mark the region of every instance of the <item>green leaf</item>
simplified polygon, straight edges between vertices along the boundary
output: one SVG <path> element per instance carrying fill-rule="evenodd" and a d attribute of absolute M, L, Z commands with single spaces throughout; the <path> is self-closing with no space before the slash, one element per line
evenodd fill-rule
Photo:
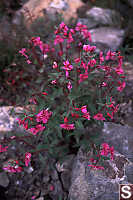
<path fill-rule="evenodd" d="M 43 154 L 39 153 L 39 158 L 42 164 L 45 165 L 46 163 L 46 158 L 41 155 Z"/>
<path fill-rule="evenodd" d="M 49 149 L 49 145 L 47 144 L 40 144 L 38 145 L 37 146 L 37 150 L 45 149 Z"/>
<path fill-rule="evenodd" d="M 79 129 L 84 129 L 84 126 L 82 122 L 80 121 L 75 121 L 76 127 L 77 129 L 81 128 Z"/>

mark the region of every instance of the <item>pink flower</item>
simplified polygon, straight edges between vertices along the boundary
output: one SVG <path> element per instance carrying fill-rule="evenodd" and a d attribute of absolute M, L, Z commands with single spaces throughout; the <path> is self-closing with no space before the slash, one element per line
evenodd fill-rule
<path fill-rule="evenodd" d="M 90 42 L 92 42 L 92 40 L 90 32 L 86 29 L 82 29 L 81 32 L 84 38 L 85 39 L 89 39 Z M 93 50 L 94 50 L 94 49 L 93 48 Z"/>
<path fill-rule="evenodd" d="M 4 170 L 8 172 L 16 173 L 17 172 L 21 172 L 22 171 L 22 167 L 16 166 L 15 167 L 9 166 L 5 166 L 7 167 L 3 167 L 3 171 Z"/>
<path fill-rule="evenodd" d="M 87 106 L 86 105 L 81 107 L 81 112 L 83 113 L 87 113 Z"/>
<path fill-rule="evenodd" d="M 36 198 L 36 196 L 32 196 L 32 200 Z"/>
<path fill-rule="evenodd" d="M 96 114 L 93 118 L 97 120 L 105 120 L 105 118 L 104 118 L 102 113 L 97 113 L 99 114 Z"/>
<path fill-rule="evenodd" d="M 70 124 L 64 123 L 65 124 L 60 124 L 60 127 L 68 130 L 71 130 L 75 129 L 74 124 Z"/>
<path fill-rule="evenodd" d="M 40 37 L 32 37 L 30 41 L 28 42 L 33 42 L 34 46 L 39 46 L 41 51 L 43 52 L 44 50 L 43 43 L 40 39 Z"/>
<path fill-rule="evenodd" d="M 91 59 L 88 63 L 88 65 L 91 65 L 89 66 L 94 67 L 95 64 L 96 66 L 96 60 L 95 59 Z"/>
<path fill-rule="evenodd" d="M 68 31 L 68 29 L 67 25 L 63 22 L 61 22 L 61 24 L 59 26 L 60 30 L 64 29 L 62 30 L 66 32 Z"/>
<path fill-rule="evenodd" d="M 42 120 L 43 123 L 47 123 L 49 119 L 52 114 L 52 113 L 50 110 L 49 112 L 47 108 L 46 110 L 42 110 L 41 112 L 36 115 L 36 120 L 37 122 L 41 122 Z"/>
<path fill-rule="evenodd" d="M 76 31 L 81 31 L 83 29 L 87 29 L 87 26 L 80 23 L 77 23 L 76 27 L 75 28 Z"/>
<path fill-rule="evenodd" d="M 93 52 L 96 48 L 96 46 L 84 45 L 83 46 L 83 50 L 87 52 Z"/>
<path fill-rule="evenodd" d="M 72 34 L 76 34 L 75 33 L 74 29 L 70 29 L 70 31 Z"/>
<path fill-rule="evenodd" d="M 121 67 L 117 67 L 115 70 L 115 72 L 119 75 L 124 73 L 123 69 Z"/>
<path fill-rule="evenodd" d="M 121 92 L 124 88 L 125 88 L 126 84 L 125 82 L 121 83 L 119 80 L 118 82 L 120 86 L 116 88 L 118 89 L 117 90 Z"/>
<path fill-rule="evenodd" d="M 49 95 L 45 92 L 42 92 L 42 95 L 46 95 L 44 96 Z"/>
<path fill-rule="evenodd" d="M 51 82 L 52 84 L 56 84 L 58 82 L 56 80 L 52 80 Z"/>
<path fill-rule="evenodd" d="M 68 38 L 67 41 L 68 44 L 73 42 L 74 40 L 71 33 L 69 32 Z"/>
<path fill-rule="evenodd" d="M 100 51 L 99 60 L 100 58 L 100 63 L 101 65 L 104 60 L 103 53 L 104 52 Z"/>
<path fill-rule="evenodd" d="M 16 160 L 10 159 L 11 160 L 7 160 L 9 161 L 5 163 L 3 169 L 4 170 L 8 172 L 16 173 L 17 172 L 21 172 L 22 170 L 22 166 L 21 168 L 18 164 L 20 163 Z"/>
<path fill-rule="evenodd" d="M 111 160 L 114 160 L 114 147 L 113 146 L 111 147 L 110 148 Z"/>
<path fill-rule="evenodd" d="M 37 127 L 28 129 L 31 133 L 32 132 L 33 135 L 35 135 L 40 131 L 44 130 L 45 128 L 45 126 L 41 127 L 43 126 L 41 124 L 39 124 L 37 125 L 35 126 Z"/>
<path fill-rule="evenodd" d="M 24 120 L 19 119 L 21 118 L 16 118 L 17 121 L 18 119 L 18 124 L 21 125 L 23 124 Z"/>
<path fill-rule="evenodd" d="M 35 104 L 37 104 L 37 101 L 35 97 L 31 98 L 30 97 L 29 102 L 33 103 L 32 102 Z"/>
<path fill-rule="evenodd" d="M 81 117 L 78 115 L 80 114 L 75 113 L 71 113 L 71 116 L 77 118 Z"/>
<path fill-rule="evenodd" d="M 28 59 L 27 62 L 29 64 L 33 63 Z"/>
<path fill-rule="evenodd" d="M 115 159 L 114 158 L 114 147 L 112 146 L 113 147 L 108 147 L 110 146 L 106 143 L 103 143 L 102 146 L 102 151 L 101 149 L 100 154 L 106 156 L 110 153 L 111 155 L 111 160 Z"/>
<path fill-rule="evenodd" d="M 26 50 L 27 49 L 23 48 L 18 52 L 20 53 L 28 59 L 28 56 L 25 54 Z"/>
<path fill-rule="evenodd" d="M 107 143 L 103 143 L 102 145 L 102 149 L 100 153 L 102 155 L 107 156 L 109 152 L 110 149 L 108 144 Z"/>
<path fill-rule="evenodd" d="M 105 59 L 108 60 L 114 60 L 116 55 L 116 52 L 112 52 L 109 50 L 106 55 Z"/>
<path fill-rule="evenodd" d="M 59 51 L 58 54 L 60 56 L 64 55 L 63 54 L 63 51 Z"/>
<path fill-rule="evenodd" d="M 74 61 L 75 63 L 79 63 L 80 62 L 80 58 L 75 58 Z"/>
<path fill-rule="evenodd" d="M 68 77 L 69 73 L 68 75 L 68 71 L 73 69 L 73 68 L 72 64 L 71 66 L 68 60 L 63 63 L 64 65 L 65 66 L 61 68 L 64 69 L 65 69 L 66 73 L 66 77 Z"/>
<path fill-rule="evenodd" d="M 100 85 L 103 87 L 106 87 L 107 85 L 108 84 L 104 82 Z"/>
<path fill-rule="evenodd" d="M 36 129 L 39 131 L 41 131 L 45 129 L 45 126 L 40 125 L 42 124 L 37 124 L 39 125 L 36 125 Z"/>
<path fill-rule="evenodd" d="M 88 111 L 87 113 L 85 113 L 82 117 L 87 119 L 90 120 L 90 115 Z"/>
<path fill-rule="evenodd" d="M 88 78 L 88 73 L 83 73 L 85 74 L 80 74 L 80 78 L 79 83 L 83 82 L 84 80 Z"/>
<path fill-rule="evenodd" d="M 56 37 L 54 41 L 54 45 L 56 45 L 60 43 L 63 43 L 64 39 L 59 35 L 56 35 Z"/>
<path fill-rule="evenodd" d="M 36 135 L 38 131 L 36 128 L 29 128 L 31 129 L 27 129 L 31 132 L 32 132 L 33 135 Z"/>
<path fill-rule="evenodd" d="M 25 155 L 25 165 L 27 168 L 31 160 L 31 153 L 27 152 Z"/>
<path fill-rule="evenodd" d="M 100 169 L 98 170 L 102 169 L 103 171 L 104 167 L 100 166 L 91 165 L 87 165 L 93 167 L 95 169 Z"/>
<path fill-rule="evenodd" d="M 23 123 L 23 127 L 27 130 L 28 130 L 28 121 Z"/>
<path fill-rule="evenodd" d="M 53 185 L 50 185 L 50 189 L 49 187 L 50 191 L 54 191 L 54 189 L 55 189 Z"/>
<path fill-rule="evenodd" d="M 83 45 L 83 49 L 85 52 L 89 52 L 90 48 L 90 45 Z"/>
<path fill-rule="evenodd" d="M 9 146 L 4 147 L 3 148 L 1 144 L 0 146 L 0 152 L 6 152 L 8 147 Z"/>
<path fill-rule="evenodd" d="M 69 81 L 67 85 L 67 87 L 69 90 L 69 92 L 72 88 L 72 85 L 70 81 Z"/>
<path fill-rule="evenodd" d="M 96 162 L 96 161 L 94 158 L 90 158 L 89 161 L 95 164 Z"/>
<path fill-rule="evenodd" d="M 53 69 L 58 68 L 58 66 L 57 62 L 54 62 L 53 65 Z"/>
<path fill-rule="evenodd" d="M 112 119 L 113 119 L 113 113 L 109 114 L 111 113 L 107 113 L 108 116 Z"/>
<path fill-rule="evenodd" d="M 63 69 L 68 70 L 72 70 L 73 68 L 73 67 L 69 62 L 67 59 L 64 63 L 63 61 L 64 67 L 62 67 Z"/>

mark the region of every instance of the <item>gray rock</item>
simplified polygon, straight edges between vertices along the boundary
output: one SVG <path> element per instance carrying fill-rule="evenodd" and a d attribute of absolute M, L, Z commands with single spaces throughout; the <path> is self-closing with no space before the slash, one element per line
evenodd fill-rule
<path fill-rule="evenodd" d="M 118 28 L 122 27 L 121 26 L 121 17 L 119 13 L 117 11 L 109 9 L 106 9 L 98 7 L 93 7 L 93 8 L 87 11 L 86 14 L 88 19 L 96 22 L 100 25 L 99 26 L 103 25 L 110 26 L 116 26 Z"/>
<path fill-rule="evenodd" d="M 98 28 L 92 29 L 90 31 L 92 39 L 92 41 L 97 47 L 97 52 L 101 51 L 101 50 L 105 52 L 110 49 L 110 50 L 115 51 L 121 46 L 124 39 L 124 35 L 125 31 L 121 29 L 119 29 L 112 27 L 102 27 Z"/>
<path fill-rule="evenodd" d="M 82 151 L 82 147 L 80 149 L 76 158 L 75 158 L 72 171 L 71 184 L 69 191 L 69 199 L 72 200 L 89 200 L 87 199 L 96 200 L 100 199 L 107 200 L 117 200 L 119 195 L 118 190 L 119 192 L 119 184 L 123 184 L 128 183 L 126 174 L 124 170 L 125 170 L 125 166 L 130 164 L 128 163 L 130 163 L 127 158 L 115 151 L 114 155 L 114 159 L 113 161 L 107 160 L 109 161 L 105 161 L 104 165 L 105 169 L 103 170 L 96 170 L 92 169 L 88 166 L 89 162 L 89 157 Z"/>
<path fill-rule="evenodd" d="M 127 176 L 128 181 L 132 184 L 133 184 L 133 164 L 129 164 L 131 165 L 127 165 L 125 168 L 125 172 Z"/>
<path fill-rule="evenodd" d="M 9 180 L 7 174 L 5 172 L 1 172 L 0 175 L 0 185 L 4 187 L 7 187 L 9 184 Z"/>
<path fill-rule="evenodd" d="M 89 30 L 90 29 L 94 28 L 98 26 L 99 26 L 99 22 L 98 22 L 93 19 L 87 18 L 89 19 L 85 18 L 78 18 L 78 21 L 77 22 L 87 26 Z"/>
<path fill-rule="evenodd" d="M 60 1 L 57 0 L 53 1 L 50 5 L 50 7 L 58 9 L 64 10 L 64 11 L 68 9 L 69 5 L 68 5 L 67 1 L 61 0 Z"/>
<path fill-rule="evenodd" d="M 129 3 L 132 8 L 133 6 L 133 0 L 128 0 Z"/>
<path fill-rule="evenodd" d="M 103 141 L 108 143 L 109 145 L 114 146 L 115 150 L 127 157 L 129 160 L 133 162 L 133 136 L 132 131 L 133 133 L 133 128 L 128 126 L 123 126 L 118 124 L 110 123 L 112 122 L 107 122 L 105 123 L 104 124 L 104 128 L 102 132 L 101 137 L 103 140 Z"/>

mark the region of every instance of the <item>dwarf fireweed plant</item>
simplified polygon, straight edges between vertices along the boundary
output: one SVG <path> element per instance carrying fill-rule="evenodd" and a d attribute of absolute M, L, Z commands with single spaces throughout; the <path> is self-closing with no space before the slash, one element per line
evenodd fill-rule
<path fill-rule="evenodd" d="M 23 158 L 24 166 L 28 166 L 32 159 L 33 155 L 37 155 L 44 151 L 48 153 L 48 157 L 61 162 L 66 159 L 68 154 L 76 153 L 81 146 L 82 146 L 85 152 L 92 151 L 93 155 L 90 159 L 92 169 L 104 169 L 103 164 L 106 159 L 113 159 L 114 151 L 114 147 L 111 147 L 106 143 L 101 144 L 99 127 L 103 127 L 105 121 L 114 121 L 114 115 L 119 111 L 119 104 L 116 104 L 115 99 L 119 97 L 125 86 L 125 77 L 122 65 L 122 57 L 119 52 L 111 52 L 110 50 L 104 55 L 102 51 L 98 54 L 96 51 L 96 46 L 92 45 L 90 32 L 87 30 L 87 26 L 77 23 L 76 27 L 69 29 L 63 21 L 54 32 L 55 36 L 54 40 L 49 44 L 44 44 L 39 37 L 32 37 L 29 41 L 30 44 L 38 63 L 43 67 L 43 61 L 36 56 L 38 51 L 42 54 L 43 58 L 47 54 L 51 64 L 51 70 L 48 74 L 45 69 L 45 78 L 43 91 L 32 94 L 32 97 L 27 101 L 35 105 L 34 109 L 27 109 L 17 118 L 19 126 L 23 125 L 23 126 L 28 132 L 29 136 L 23 136 L 23 142 L 27 143 L 26 137 L 33 137 L 38 141 L 37 145 L 29 144 L 29 152 L 26 152 Z M 21 166 L 19 167 L 18 162 L 14 161 L 12 166 L 18 166 L 14 169 L 7 165 L 3 169 L 14 172 L 18 172 L 22 170 Z M 28 64 L 32 63 L 27 49 L 24 48 L 18 52 L 25 57 Z M 19 136 L 12 136 L 9 140 L 18 140 Z M 2 151 L 5 151 L 4 146 Z"/>

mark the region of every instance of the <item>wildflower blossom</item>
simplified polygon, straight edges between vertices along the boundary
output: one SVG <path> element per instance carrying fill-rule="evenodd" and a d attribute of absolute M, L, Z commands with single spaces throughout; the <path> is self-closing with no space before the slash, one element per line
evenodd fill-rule
<path fill-rule="evenodd" d="M 75 58 L 74 61 L 75 63 L 79 63 L 80 62 L 80 58 Z"/>
<path fill-rule="evenodd" d="M 112 52 L 109 50 L 106 55 L 105 59 L 108 60 L 114 60 L 116 56 L 116 52 Z"/>
<path fill-rule="evenodd" d="M 56 84 L 58 82 L 56 80 L 52 80 L 51 82 L 52 84 Z"/>
<path fill-rule="evenodd" d="M 4 147 L 3 148 L 1 144 L 0 146 L 0 152 L 6 152 L 8 147 L 9 146 Z"/>
<path fill-rule="evenodd" d="M 105 120 L 105 118 L 104 118 L 102 113 L 97 113 L 99 114 L 96 114 L 93 118 L 97 120 Z"/>
<path fill-rule="evenodd" d="M 76 31 L 80 31 L 84 29 L 87 29 L 87 26 L 80 23 L 77 23 L 76 27 L 75 28 Z"/>
<path fill-rule="evenodd" d="M 75 113 L 71 113 L 71 116 L 77 118 L 81 117 L 78 115 L 80 114 Z"/>
<path fill-rule="evenodd" d="M 60 124 L 60 127 L 68 130 L 71 130 L 75 129 L 74 124 L 70 124 L 64 123 L 65 124 Z"/>
<path fill-rule="evenodd" d="M 123 69 L 121 67 L 117 67 L 115 70 L 115 72 L 119 75 L 124 73 Z"/>
<path fill-rule="evenodd" d="M 111 147 L 110 148 L 111 160 L 114 160 L 114 147 L 113 146 Z"/>
<path fill-rule="evenodd" d="M 102 155 L 107 156 L 109 152 L 110 149 L 108 144 L 107 143 L 103 143 L 102 145 L 102 149 L 100 153 Z"/>
<path fill-rule="evenodd" d="M 69 81 L 67 85 L 67 87 L 69 90 L 69 92 L 72 88 L 72 85 L 70 81 Z"/>
<path fill-rule="evenodd" d="M 25 155 L 25 165 L 27 168 L 31 160 L 31 153 L 27 152 Z"/>
<path fill-rule="evenodd" d="M 93 52 L 96 48 L 96 46 L 84 45 L 83 46 L 83 50 L 86 52 Z"/>
<path fill-rule="evenodd" d="M 57 62 L 54 62 L 53 65 L 53 69 L 58 68 L 58 66 Z"/>
<path fill-rule="evenodd" d="M 86 105 L 81 107 L 81 112 L 83 113 L 87 113 L 87 106 Z"/>
<path fill-rule="evenodd" d="M 121 83 L 123 82 L 118 81 L 118 84 L 121 86 L 117 87 L 117 90 L 121 92 L 124 88 L 125 88 L 126 84 L 125 82 Z"/>
<path fill-rule="evenodd" d="M 23 48 L 18 52 L 20 53 L 28 59 L 28 56 L 25 54 L 26 50 L 27 49 Z"/>
<path fill-rule="evenodd" d="M 91 65 L 89 66 L 94 67 L 95 64 L 96 66 L 96 60 L 95 59 L 91 59 L 88 63 L 88 65 Z"/>
<path fill-rule="evenodd" d="M 17 172 L 21 172 L 22 171 L 22 167 L 19 166 L 19 162 L 16 160 L 11 159 L 7 161 L 4 165 L 3 170 L 7 171 L 8 172 L 16 173 Z"/>
<path fill-rule="evenodd" d="M 88 73 L 83 73 L 85 74 L 80 74 L 80 78 L 79 83 L 83 82 L 84 80 L 88 78 Z"/>
<path fill-rule="evenodd" d="M 68 75 L 68 71 L 72 70 L 73 68 L 73 67 L 69 62 L 68 60 L 64 62 L 63 61 L 64 67 L 61 68 L 64 69 L 65 69 L 66 73 L 66 77 L 68 77 L 69 73 Z"/>
<path fill-rule="evenodd" d="M 43 123 L 47 123 L 49 119 L 52 114 L 52 113 L 50 110 L 49 112 L 47 108 L 46 110 L 42 110 L 41 112 L 36 115 L 36 120 L 37 122 L 41 122 L 42 120 Z"/>
<path fill-rule="evenodd" d="M 56 37 L 54 41 L 54 45 L 56 45 L 60 43 L 63 43 L 64 39 L 59 35 L 56 35 Z"/>
<path fill-rule="evenodd" d="M 82 117 L 87 119 L 90 120 L 90 115 L 88 111 L 87 114 L 86 112 L 83 116 L 82 114 Z"/>
<path fill-rule="evenodd" d="M 35 104 L 37 104 L 37 101 L 35 97 L 31 98 L 30 97 L 29 102 L 33 103 L 32 102 Z"/>
<path fill-rule="evenodd" d="M 36 128 L 32 128 L 28 129 L 33 135 L 36 135 L 39 131 L 43 131 L 46 127 L 41 125 L 42 124 L 39 124 L 34 127 Z"/>
<path fill-rule="evenodd" d="M 104 167 L 100 166 L 90 165 L 87 166 L 90 166 L 97 170 L 98 168 L 99 170 L 102 169 L 103 171 Z"/>
<path fill-rule="evenodd" d="M 99 55 L 100 63 L 101 65 L 104 60 L 103 53 L 101 50 Z"/>

